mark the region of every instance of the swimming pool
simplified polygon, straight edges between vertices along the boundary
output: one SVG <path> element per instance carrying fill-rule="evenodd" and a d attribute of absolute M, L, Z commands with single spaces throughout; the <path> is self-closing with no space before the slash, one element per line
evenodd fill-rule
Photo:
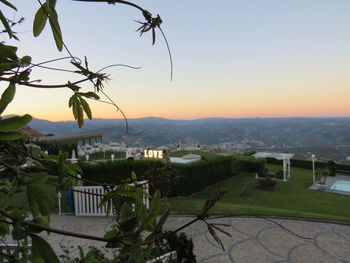
<path fill-rule="evenodd" d="M 339 180 L 340 181 L 336 181 L 330 188 L 330 189 L 335 190 L 350 192 L 350 183 L 349 181 L 345 181 Z"/>

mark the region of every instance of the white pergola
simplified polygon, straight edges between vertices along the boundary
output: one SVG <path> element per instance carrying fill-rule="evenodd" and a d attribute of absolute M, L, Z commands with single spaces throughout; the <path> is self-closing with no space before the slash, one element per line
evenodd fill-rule
<path fill-rule="evenodd" d="M 253 155 L 253 156 L 257 158 L 273 158 L 279 160 L 283 160 L 283 169 L 284 181 L 285 181 L 291 177 L 290 170 L 290 159 L 296 154 L 284 153 L 274 153 L 262 152 L 258 152 Z"/>

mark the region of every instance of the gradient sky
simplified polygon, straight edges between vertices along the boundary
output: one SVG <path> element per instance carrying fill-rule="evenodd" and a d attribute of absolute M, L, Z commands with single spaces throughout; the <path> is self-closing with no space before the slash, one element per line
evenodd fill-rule
<path fill-rule="evenodd" d="M 165 0 L 137 1 L 145 8 L 154 14 L 159 13 L 163 19 L 163 29 L 171 46 L 174 63 L 174 80 L 170 81 L 169 59 L 164 41 L 158 33 L 156 45 L 152 46 L 150 34 L 140 37 L 135 31 L 138 26 L 134 21 L 142 18 L 138 11 L 126 6 L 75 2 L 67 0 L 58 0 L 57 8 L 65 42 L 74 55 L 82 58 L 87 55 L 91 69 L 97 70 L 109 64 L 122 63 L 143 68 L 139 70 L 113 68 L 106 71 L 113 78 L 104 89 L 125 112 L 128 118 L 155 116 L 176 119 L 192 119 L 206 117 L 287 117 L 310 116 L 350 116 L 350 0 L 226 0 L 222 1 L 194 0 L 185 1 Z M 74 119 L 67 103 L 72 92 L 65 90 L 47 90 L 22 87 L 17 89 L 16 99 L 4 114 L 18 114 L 29 113 L 38 118 L 53 120 L 69 120 Z M 31 31 L 34 14 L 39 5 L 36 0 L 15 0 L 19 13 L 26 18 L 25 23 L 17 29 L 20 33 L 19 54 L 33 56 L 33 63 L 68 55 L 56 51 L 49 27 L 39 38 L 33 39 Z M 66 83 L 71 77 L 60 72 L 39 71 L 32 74 L 32 79 L 40 78 L 45 83 Z M 121 118 L 113 107 L 93 102 L 93 117 L 108 118 Z"/>

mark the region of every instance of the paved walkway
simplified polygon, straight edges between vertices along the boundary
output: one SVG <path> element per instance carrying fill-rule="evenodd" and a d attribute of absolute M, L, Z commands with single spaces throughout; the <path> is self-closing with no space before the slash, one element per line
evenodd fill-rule
<path fill-rule="evenodd" d="M 313 263 L 341 263 L 350 262 L 350 226 L 302 221 L 273 219 L 290 230 L 300 235 L 311 238 L 311 240 L 303 239 L 288 233 L 278 226 L 265 220 L 256 218 L 221 218 L 208 220 L 211 222 L 229 224 L 224 230 L 232 234 L 232 238 L 219 234 L 225 246 L 225 252 L 218 246 L 208 232 L 204 223 L 198 222 L 190 226 L 184 231 L 193 239 L 195 247 L 194 251 L 197 256 L 197 262 L 202 263 L 212 262 L 217 263 Z M 52 215 L 51 220 L 51 226 L 56 228 L 93 235 L 102 236 L 112 223 L 112 217 L 77 217 L 68 215 L 62 216 Z M 61 244 L 72 246 L 71 250 L 72 254 L 77 254 L 77 245 L 87 248 L 91 246 L 102 247 L 103 243 L 62 236 L 51 233 L 45 236 L 58 254 L 62 254 Z M 175 229 L 194 218 L 188 217 L 170 217 L 167 221 L 165 229 Z"/>

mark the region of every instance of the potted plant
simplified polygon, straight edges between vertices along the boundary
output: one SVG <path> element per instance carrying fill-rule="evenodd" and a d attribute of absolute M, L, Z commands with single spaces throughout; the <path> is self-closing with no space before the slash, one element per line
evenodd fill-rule
<path fill-rule="evenodd" d="M 321 190 L 325 190 L 327 188 L 326 183 L 327 177 L 329 174 L 329 170 L 326 168 L 317 168 L 315 172 L 317 180 L 316 183 L 317 189 Z"/>

